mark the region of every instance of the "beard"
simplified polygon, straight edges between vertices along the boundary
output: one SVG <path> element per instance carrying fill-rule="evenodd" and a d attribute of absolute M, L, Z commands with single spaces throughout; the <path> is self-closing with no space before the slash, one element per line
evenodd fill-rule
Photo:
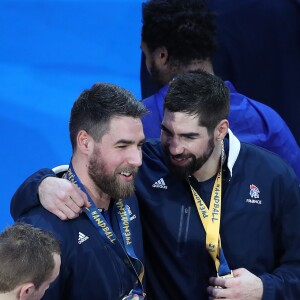
<path fill-rule="evenodd" d="M 95 184 L 100 190 L 108 195 L 114 199 L 122 199 L 127 198 L 134 194 L 135 190 L 134 184 L 134 180 L 138 172 L 138 168 L 132 167 L 117 167 L 113 173 L 108 173 L 106 170 L 106 165 L 101 159 L 101 153 L 95 153 L 91 158 L 89 162 L 88 171 L 89 175 Z M 129 182 L 122 182 L 119 177 L 122 172 L 127 172 L 132 174 L 133 180 Z"/>
<path fill-rule="evenodd" d="M 208 142 L 208 145 L 206 150 L 203 154 L 203 155 L 197 158 L 194 154 L 181 154 L 174 156 L 175 158 L 180 159 L 186 159 L 191 158 L 191 161 L 186 164 L 187 165 L 182 166 L 174 165 L 169 159 L 168 161 L 168 165 L 171 172 L 173 172 L 179 177 L 184 179 L 188 177 L 194 173 L 202 167 L 208 160 L 212 154 L 214 150 L 215 146 L 213 137 L 211 137 Z M 171 155 L 168 148 L 164 148 L 165 152 L 168 156 L 172 156 Z"/>

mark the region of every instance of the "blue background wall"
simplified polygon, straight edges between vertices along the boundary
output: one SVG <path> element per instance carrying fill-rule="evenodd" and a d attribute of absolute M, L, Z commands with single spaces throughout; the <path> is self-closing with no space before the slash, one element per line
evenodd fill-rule
<path fill-rule="evenodd" d="M 2 169 L 0 183 L 0 230 L 12 223 L 9 211 L 10 200 L 14 192 L 26 177 L 41 167 L 52 167 L 69 162 L 71 151 L 69 140 L 68 127 L 69 112 L 73 103 L 83 89 L 88 88 L 96 81 L 115 83 L 130 90 L 140 99 L 140 85 L 139 81 L 140 51 L 141 1 L 134 0 L 112 1 L 69 0 L 62 1 L 38 0 L 34 1 L 28 0 L 0 0 L 0 124 L 1 134 L 0 156 Z"/>

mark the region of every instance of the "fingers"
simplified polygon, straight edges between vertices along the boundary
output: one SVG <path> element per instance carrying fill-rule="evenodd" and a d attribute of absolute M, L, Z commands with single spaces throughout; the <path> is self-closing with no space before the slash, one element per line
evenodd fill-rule
<path fill-rule="evenodd" d="M 67 194 L 63 196 L 61 196 L 60 200 L 59 198 L 55 206 L 56 210 L 56 214 L 61 220 L 72 219 L 77 218 L 82 211 L 82 206 L 85 206 L 90 205 L 87 198 L 86 194 L 84 193 L 75 186 L 74 186 L 66 192 Z"/>
<path fill-rule="evenodd" d="M 80 206 L 77 205 L 78 201 L 75 201 L 71 195 L 70 195 L 66 197 L 66 201 L 64 203 L 60 203 L 65 205 L 60 207 L 59 207 L 62 211 L 66 210 L 66 215 L 70 209 L 74 214 L 78 215 L 82 210 Z"/>
<path fill-rule="evenodd" d="M 209 299 L 215 299 L 222 298 L 226 299 L 227 298 L 229 299 L 232 295 L 232 290 L 231 288 L 236 285 L 235 284 L 236 278 L 230 278 L 214 277 L 210 277 L 209 280 L 210 285 L 207 289 L 207 291 L 209 295 Z"/>
<path fill-rule="evenodd" d="M 57 206 L 57 210 L 59 211 L 61 215 L 63 214 L 66 218 L 67 219 L 73 219 L 78 217 L 81 212 L 81 208 L 79 208 L 71 199 L 67 202 L 69 203 L 65 203 L 59 202 L 59 204 Z"/>
<path fill-rule="evenodd" d="M 81 212 L 80 208 L 78 208 L 77 204 L 76 206 L 72 200 L 69 200 L 67 204 L 60 199 L 56 198 L 51 201 L 48 201 L 45 205 L 45 202 L 43 205 L 48 211 L 54 214 L 59 218 L 62 220 L 74 219 L 74 218 L 78 217 L 80 212 Z M 67 205 L 71 205 L 73 202 L 73 208 L 71 208 Z"/>
<path fill-rule="evenodd" d="M 226 289 L 222 288 L 218 288 L 214 286 L 209 286 L 207 289 L 207 291 L 209 295 L 209 299 L 213 299 L 226 298 L 229 296 L 229 291 Z"/>
<path fill-rule="evenodd" d="M 57 217 L 63 221 L 65 221 L 69 219 L 67 215 L 61 211 L 59 210 L 54 210 L 51 212 L 57 216 Z"/>
<path fill-rule="evenodd" d="M 79 206 L 81 207 L 85 207 L 89 208 L 91 206 L 90 202 L 89 202 L 86 194 L 79 189 L 78 189 L 79 191 L 80 196 L 81 194 L 81 198 L 83 202 L 83 205 Z"/>
<path fill-rule="evenodd" d="M 82 211 L 83 206 L 90 207 L 87 196 L 76 186 L 68 180 L 54 177 L 48 177 L 42 181 L 39 187 L 39 195 L 41 204 L 49 211 L 57 216 L 62 220 L 73 219 L 77 217 Z"/>
<path fill-rule="evenodd" d="M 210 285 L 214 287 L 218 286 L 223 288 L 227 287 L 226 285 L 227 279 L 219 277 L 212 277 L 210 278 L 209 279 L 209 283 L 212 284 Z"/>
<path fill-rule="evenodd" d="M 263 289 L 263 285 L 261 279 L 250 272 L 243 268 L 233 270 L 234 278 L 219 278 L 213 277 L 209 279 L 210 285 L 207 289 L 210 299 L 222 298 L 229 299 L 245 299 L 243 300 L 262 299 Z M 217 288 L 217 286 L 221 286 L 223 288 Z"/>
<path fill-rule="evenodd" d="M 237 277 L 245 273 L 246 272 L 248 271 L 244 268 L 239 268 L 234 270 L 233 269 L 233 273 L 234 277 Z"/>
<path fill-rule="evenodd" d="M 86 206 L 86 204 L 88 201 L 86 194 L 81 191 L 78 187 L 68 181 L 67 182 L 65 187 L 66 188 L 62 187 L 60 198 L 65 204 L 67 206 L 76 213 L 80 212 L 82 207 Z"/>

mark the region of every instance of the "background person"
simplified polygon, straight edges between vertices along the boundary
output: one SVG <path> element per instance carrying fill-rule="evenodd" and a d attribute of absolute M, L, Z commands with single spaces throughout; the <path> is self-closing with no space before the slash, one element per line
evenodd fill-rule
<path fill-rule="evenodd" d="M 149 109 L 150 113 L 143 118 L 144 133 L 147 138 L 159 138 L 161 131 L 161 124 L 163 117 L 163 105 L 170 81 L 182 72 L 200 69 L 213 74 L 212 60 L 216 47 L 216 27 L 214 15 L 208 8 L 206 1 L 192 0 L 148 0 L 143 5 L 143 12 L 142 41 L 141 46 L 146 59 L 146 65 L 150 75 L 162 88 L 153 95 L 143 100 L 144 105 Z M 257 101 L 251 99 L 237 92 L 231 81 L 225 81 L 230 90 L 230 109 L 229 120 L 232 132 L 242 141 L 252 143 L 267 149 L 278 154 L 294 168 L 300 182 L 300 148 L 288 127 L 281 117 L 271 108 Z"/>
<path fill-rule="evenodd" d="M 300 90 L 299 81 L 300 59 L 300 0 L 279 0 L 275 1 L 265 0 L 246 0 L 242 1 L 236 0 L 208 0 L 209 6 L 216 15 L 218 49 L 215 54 L 213 62 L 215 73 L 219 76 L 234 83 L 238 90 L 254 99 L 259 99 L 265 104 L 276 110 L 283 118 L 291 130 L 296 140 L 300 144 L 300 134 L 298 113 L 300 109 L 299 98 Z"/>
<path fill-rule="evenodd" d="M 37 300 L 41 299 L 51 283 L 55 280 L 59 273 L 61 261 L 60 254 L 60 246 L 58 241 L 49 233 L 25 223 L 17 223 L 5 229 L 0 235 L 0 300 L 13 300 L 17 299 L 24 300 Z"/>

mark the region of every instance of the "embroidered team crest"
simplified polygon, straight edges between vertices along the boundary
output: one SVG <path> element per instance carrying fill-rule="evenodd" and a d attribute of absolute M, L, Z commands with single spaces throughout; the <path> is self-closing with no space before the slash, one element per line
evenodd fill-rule
<path fill-rule="evenodd" d="M 260 192 L 258 188 L 253 184 L 251 184 L 250 187 L 250 196 L 253 198 L 259 198 L 259 194 Z"/>

